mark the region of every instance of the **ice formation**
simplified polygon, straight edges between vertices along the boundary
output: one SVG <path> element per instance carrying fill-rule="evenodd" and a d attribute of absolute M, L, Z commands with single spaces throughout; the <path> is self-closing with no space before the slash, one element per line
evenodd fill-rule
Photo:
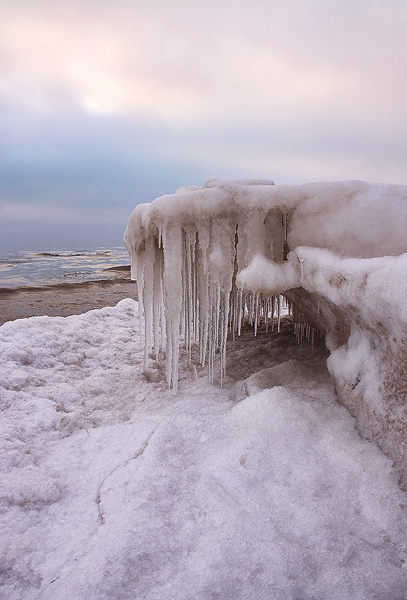
<path fill-rule="evenodd" d="M 340 399 L 356 417 L 359 431 L 375 441 L 395 460 L 403 479 L 407 484 L 407 375 L 407 253 L 407 186 L 352 181 L 295 185 L 276 185 L 266 180 L 226 180 L 214 178 L 207 181 L 203 188 L 181 187 L 175 193 L 135 207 L 123 239 L 132 259 L 132 275 L 138 282 L 140 305 L 145 325 L 145 369 L 153 352 L 157 359 L 161 350 L 166 352 L 168 386 L 177 390 L 179 347 L 181 338 L 189 355 L 194 344 L 199 345 L 199 362 L 208 364 L 209 380 L 214 380 L 214 355 L 219 354 L 221 384 L 226 371 L 226 343 L 228 335 L 238 335 L 243 318 L 249 318 L 255 328 L 262 318 L 268 323 L 279 310 L 282 294 L 292 305 L 297 335 L 312 337 L 316 328 L 326 334 L 326 344 L 331 353 L 327 363 Z"/>

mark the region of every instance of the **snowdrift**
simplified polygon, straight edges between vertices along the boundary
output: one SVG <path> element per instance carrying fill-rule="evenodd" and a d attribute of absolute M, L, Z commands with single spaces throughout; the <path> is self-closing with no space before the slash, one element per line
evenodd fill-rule
<path fill-rule="evenodd" d="M 391 461 L 373 443 L 361 439 L 347 410 L 338 404 L 325 362 L 327 352 L 317 338 L 313 353 L 309 344 L 297 344 L 288 318 L 282 320 L 280 333 L 260 331 L 255 339 L 248 327 L 228 345 L 228 377 L 245 386 L 246 392 L 238 402 L 230 397 L 232 388 L 207 385 L 205 369 L 199 370 L 197 382 L 190 375 L 185 351 L 181 352 L 179 389 L 176 397 L 167 389 L 165 377 L 150 382 L 142 375 L 143 349 L 138 342 L 139 326 L 137 302 L 128 298 L 117 305 L 69 317 L 36 317 L 9 322 L 0 327 L 0 417 L 0 597 L 9 600 L 189 600 L 290 600 L 307 599 L 334 600 L 404 600 L 407 587 L 407 495 L 398 487 Z"/>
<path fill-rule="evenodd" d="M 199 345 L 199 363 L 208 365 L 210 382 L 215 379 L 215 363 L 219 355 L 220 384 L 226 373 L 226 345 L 228 336 L 238 335 L 244 318 L 248 318 L 255 325 L 279 311 L 281 294 L 291 302 L 298 335 L 307 334 L 311 339 L 317 329 L 324 333 L 330 354 L 327 363 L 340 400 L 355 417 L 359 432 L 379 445 L 395 462 L 403 484 L 407 486 L 407 282 L 407 186 L 350 181 L 289 186 L 275 185 L 271 181 L 210 179 L 202 188 L 182 187 L 173 195 L 162 196 L 152 203 L 137 206 L 130 218 L 123 240 L 132 258 L 132 275 L 138 282 L 140 303 L 145 325 L 145 370 L 152 352 L 156 358 L 165 350 L 168 386 L 177 389 L 180 335 L 191 360 L 193 344 Z"/>

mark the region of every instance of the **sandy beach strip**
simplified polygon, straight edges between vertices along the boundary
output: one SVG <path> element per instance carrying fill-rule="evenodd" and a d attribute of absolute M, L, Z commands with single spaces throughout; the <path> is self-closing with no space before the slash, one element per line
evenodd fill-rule
<path fill-rule="evenodd" d="M 65 316 L 81 314 L 93 309 L 98 309 L 108 306 L 114 306 L 121 300 L 125 298 L 137 299 L 137 286 L 135 282 L 125 278 L 119 279 L 38 287 L 29 287 L 13 289 L 0 288 L 0 325 L 12 320 L 29 317 L 46 315 L 51 316 Z"/>

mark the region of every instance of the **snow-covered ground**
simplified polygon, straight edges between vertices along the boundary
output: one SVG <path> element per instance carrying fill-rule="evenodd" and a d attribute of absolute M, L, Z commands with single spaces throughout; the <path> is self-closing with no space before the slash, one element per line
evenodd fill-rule
<path fill-rule="evenodd" d="M 35 317 L 2 325 L 0 489 L 1 513 L 1 598 L 9 600 L 141 599 L 156 600 L 300 600 L 405 600 L 407 593 L 407 496 L 399 489 L 391 461 L 373 444 L 362 439 L 355 430 L 353 418 L 336 401 L 323 349 L 297 343 L 284 326 L 281 335 L 248 333 L 228 346 L 228 376 L 223 389 L 208 385 L 204 371 L 194 374 L 181 354 L 179 395 L 167 391 L 163 363 L 151 361 L 149 370 L 143 375 L 143 348 L 139 338 L 138 305 L 128 298 L 116 306 L 65 318 Z"/>

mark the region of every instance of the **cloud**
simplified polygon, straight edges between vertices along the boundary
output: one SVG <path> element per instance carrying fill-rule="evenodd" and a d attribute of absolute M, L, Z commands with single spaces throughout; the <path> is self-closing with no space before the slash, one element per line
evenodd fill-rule
<path fill-rule="evenodd" d="M 15 211 L 12 219 L 28 222 L 29 206 L 39 207 L 33 222 L 70 221 L 79 209 L 130 211 L 139 201 L 148 201 L 185 183 L 201 185 L 208 176 L 243 177 L 260 176 L 287 183 L 326 179 L 361 179 L 405 183 L 407 179 L 407 75 L 405 70 L 407 6 L 402 0 L 308 0 L 221 0 L 115 0 L 3 0 L 2 37 L 5 57 L 0 95 L 4 124 L 1 148 L 3 159 L 2 193 L 5 203 Z M 49 213 L 41 207 L 54 207 Z"/>
<path fill-rule="evenodd" d="M 3 219 L 10 220 L 28 221 L 31 223 L 41 222 L 46 223 L 64 223 L 75 224 L 87 222 L 91 222 L 95 225 L 107 222 L 114 223 L 118 222 L 123 223 L 123 211 L 100 209 L 101 208 L 94 209 L 74 207 L 40 205 L 3 203 L 0 208 L 0 212 Z"/>
<path fill-rule="evenodd" d="M 16 249 L 67 248 L 74 246 L 81 246 L 94 247 L 106 244 L 121 245 L 123 232 L 129 215 L 127 211 L 114 209 L 109 210 L 99 207 L 92 209 L 87 207 L 53 206 L 37 203 L 24 204 L 4 202 L 0 207 L 1 227 L 1 249 Z"/>
<path fill-rule="evenodd" d="M 248 2 L 226 3 L 228 11 L 213 2 L 135 2 L 99 3 L 97 9 L 93 2 L 58 2 L 57 9 L 46 2 L 22 11 L 20 2 L 6 14 L 4 36 L 9 64 L 6 92 L 22 103 L 30 103 L 32 109 L 45 110 L 63 97 L 72 99 L 77 107 L 96 112 L 121 112 L 180 121 L 230 116 L 247 117 L 254 113 L 270 122 L 289 111 L 312 114 L 352 114 L 361 118 L 387 116 L 397 118 L 405 99 L 401 77 L 405 78 L 404 59 L 400 51 L 404 36 L 402 24 L 407 14 L 400 3 L 390 1 L 384 10 L 374 1 L 348 3 L 328 2 L 265 2 L 255 0 Z"/>

